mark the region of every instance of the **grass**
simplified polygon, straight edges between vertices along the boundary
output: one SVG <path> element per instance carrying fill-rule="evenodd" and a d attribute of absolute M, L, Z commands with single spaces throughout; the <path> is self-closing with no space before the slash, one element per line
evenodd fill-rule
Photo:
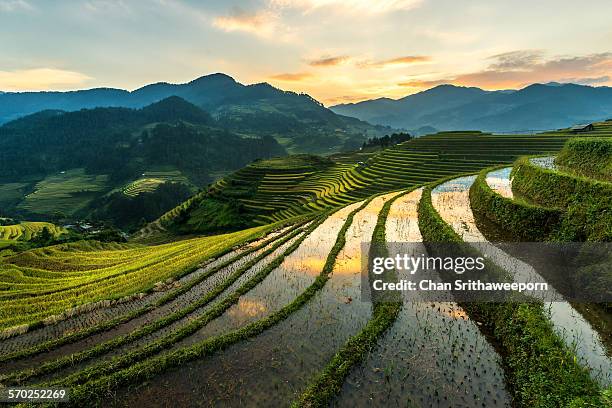
<path fill-rule="evenodd" d="M 55 349 L 64 345 L 69 344 L 88 337 L 111 329 L 138 317 L 175 299 L 187 292 L 219 271 L 227 267 L 242 258 L 269 245 L 277 239 L 276 236 L 263 241 L 258 245 L 248 248 L 236 255 L 201 274 L 185 282 L 178 288 L 172 290 L 153 303 L 124 314 L 108 321 L 89 327 L 37 345 L 29 348 L 22 349 L 16 352 L 0 356 L 0 362 L 22 359 Z M 254 240 L 259 238 L 272 229 L 262 231 L 260 234 L 255 234 L 249 237 L 249 240 Z M 232 247 L 228 247 L 214 256 L 218 257 L 227 254 L 232 250 Z M 297 220 L 296 225 L 292 228 L 296 228 L 303 224 L 306 220 L 301 221 Z M 284 227 L 284 224 L 275 225 L 276 228 Z"/>
<path fill-rule="evenodd" d="M 588 138 L 580 138 L 570 139 L 556 157 L 556 163 L 561 166 L 577 173 L 577 174 L 607 181 L 612 181 L 612 138 L 590 137 Z"/>
<path fill-rule="evenodd" d="M 600 181 L 552 169 L 545 169 L 531 162 L 526 156 L 516 161 L 512 170 L 513 182 L 513 189 L 523 196 L 544 207 L 562 209 L 565 213 L 562 222 L 554 239 L 561 241 L 583 241 L 612 242 L 612 183 Z"/>
<path fill-rule="evenodd" d="M 470 190 L 470 203 L 474 212 L 485 217 L 518 239 L 525 241 L 545 241 L 559 226 L 563 213 L 559 210 L 530 204 L 518 199 L 510 199 L 503 197 L 492 190 L 486 180 L 487 174 L 496 168 L 489 168 L 480 172 Z"/>
<path fill-rule="evenodd" d="M 176 228 L 182 233 L 199 231 L 202 227 L 217 223 L 224 228 L 270 223 L 303 214 L 320 212 L 379 193 L 413 187 L 451 175 L 468 172 L 472 173 L 499 163 L 511 163 L 520 155 L 558 152 L 571 134 L 515 135 L 495 135 L 477 132 L 442 132 L 438 134 L 421 137 L 381 151 L 337 155 L 325 160 L 306 155 L 258 161 L 218 181 L 207 190 L 195 196 L 188 202 L 162 216 L 160 225 L 171 230 Z M 222 220 L 217 220 L 219 214 L 226 214 Z"/>
<path fill-rule="evenodd" d="M 188 180 L 179 170 L 173 170 L 171 171 L 148 171 L 142 174 L 142 177 L 130 183 L 122 188 L 124 194 L 130 197 L 134 197 L 139 195 L 142 193 L 151 192 L 156 190 L 158 186 L 166 182 L 183 183 L 188 185 Z"/>

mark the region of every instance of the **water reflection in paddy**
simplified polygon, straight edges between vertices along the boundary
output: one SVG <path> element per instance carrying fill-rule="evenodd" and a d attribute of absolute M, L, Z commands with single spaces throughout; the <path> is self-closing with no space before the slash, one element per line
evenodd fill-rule
<path fill-rule="evenodd" d="M 131 396 L 130 405 L 152 402 L 194 406 L 209 406 L 214 405 L 237 406 L 248 401 L 248 406 L 287 406 L 291 401 L 325 365 L 341 345 L 365 325 L 371 314 L 371 304 L 359 301 L 360 292 L 361 242 L 370 240 L 378 213 L 391 194 L 373 200 L 366 208 L 355 215 L 352 225 L 346 232 L 347 244 L 339 256 L 330 279 L 311 301 L 280 323 L 249 341 L 241 342 L 212 357 L 184 365 L 180 369 L 163 374 Z M 301 249 L 300 256 L 308 261 L 301 268 L 293 259 L 289 264 L 292 269 L 286 269 L 263 290 L 265 281 L 253 290 L 244 300 L 263 302 L 266 309 L 262 315 L 258 313 L 262 309 L 260 304 L 246 303 L 231 309 L 224 315 L 221 327 L 227 330 L 227 325 L 237 326 L 233 315 L 246 316 L 237 310 L 246 305 L 250 312 L 257 312 L 256 318 L 241 318 L 241 326 L 248 320 L 253 321 L 289 303 L 288 292 L 294 297 L 313 281 L 315 272 L 311 267 L 322 263 L 312 261 L 312 257 L 325 259 L 346 216 L 355 206 L 353 205 L 313 234 L 306 247 Z"/>
<path fill-rule="evenodd" d="M 509 271 L 516 281 L 525 282 L 542 282 L 546 281 L 534 268 L 522 261 L 511 256 L 487 241 L 476 225 L 470 205 L 469 194 L 469 189 L 477 176 L 468 176 L 451 180 L 436 187 L 432 192 L 432 204 L 441 216 L 465 242 L 471 242 L 473 246 L 482 251 L 486 251 L 492 261 Z M 568 302 L 545 302 L 546 309 L 550 311 L 550 319 L 556 330 L 570 346 L 576 345 L 576 352 L 582 363 L 591 368 L 593 377 L 604 385 L 612 384 L 612 361 L 606 354 L 606 350 L 598 333 L 591 326 Z M 550 293 L 551 299 L 558 298 L 558 294 L 550 287 Z"/>
<path fill-rule="evenodd" d="M 211 322 L 194 335 L 189 337 L 177 345 L 178 347 L 192 344 L 205 338 L 226 332 L 245 325 L 268 315 L 278 310 L 287 304 L 312 283 L 321 270 L 327 256 L 335 242 L 337 234 L 344 223 L 349 213 L 362 204 L 356 203 L 341 209 L 329 217 L 306 238 L 298 248 L 285 259 L 281 265 L 270 273 L 265 279 L 249 292 L 241 297 L 239 302 L 231 307 L 220 317 Z M 249 307 L 249 305 L 258 304 L 257 308 Z"/>
<path fill-rule="evenodd" d="M 366 358 L 365 363 L 352 371 L 333 405 L 345 407 L 362 406 L 433 406 L 448 407 L 471 406 L 506 406 L 510 404 L 505 388 L 503 374 L 498 355 L 482 335 L 475 324 L 459 306 L 452 302 L 436 303 L 419 301 L 414 295 L 403 291 L 404 305 L 394 325 L 384 336 L 377 346 Z M 389 247 L 390 255 L 413 252 L 417 255 L 425 252 L 424 246 L 412 244 L 400 245 L 394 243 L 416 243 L 423 241 L 418 228 L 417 207 L 422 191 L 418 190 L 399 198 L 392 206 L 386 224 L 386 242 L 395 242 Z M 399 271 L 399 279 L 409 278 Z"/>
<path fill-rule="evenodd" d="M 510 174 L 512 170 L 512 167 L 505 168 L 489 172 L 486 177 L 486 181 L 489 187 L 494 191 L 504 197 L 509 198 L 513 198 L 513 194 L 511 186 Z"/>

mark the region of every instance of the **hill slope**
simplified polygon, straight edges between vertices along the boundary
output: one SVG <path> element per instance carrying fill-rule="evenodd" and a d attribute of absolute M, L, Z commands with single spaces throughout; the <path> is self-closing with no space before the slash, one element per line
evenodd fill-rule
<path fill-rule="evenodd" d="M 114 214 L 132 214 L 125 220 L 156 217 L 187 197 L 193 191 L 213 181 L 219 172 L 228 172 L 242 167 L 253 160 L 287 154 L 271 136 L 245 138 L 224 128 L 205 111 L 178 97 L 170 97 L 141 109 L 119 108 L 98 108 L 73 112 L 45 111 L 7 123 L 0 128 L 0 202 L 3 214 L 46 219 L 57 211 L 69 216 L 83 216 L 100 207 L 109 208 L 107 215 L 96 213 L 103 220 Z M 164 183 L 182 184 L 184 188 L 161 187 Z M 160 202 L 167 202 L 165 206 L 158 208 Z M 159 196 L 159 192 L 166 192 L 166 197 Z"/>
<path fill-rule="evenodd" d="M 397 100 L 385 99 L 370 100 L 357 103 L 332 106 L 333 111 L 339 114 L 353 116 L 374 123 L 410 129 L 414 129 L 424 126 L 431 126 L 443 130 L 478 129 L 485 131 L 499 132 L 555 129 L 578 123 L 604 120 L 612 116 L 612 87 L 594 87 L 571 84 L 535 84 L 516 91 L 485 91 L 481 89 L 443 85 L 412 95 Z"/>
<path fill-rule="evenodd" d="M 568 130 L 531 135 L 496 135 L 475 131 L 442 132 L 417 138 L 378 152 L 358 152 L 331 156 L 325 159 L 319 157 L 303 155 L 255 162 L 222 179 L 163 216 L 155 224 L 145 230 L 150 236 L 153 226 L 179 233 L 208 232 L 219 230 L 228 230 L 283 220 L 307 213 L 320 211 L 368 197 L 373 194 L 408 188 L 453 175 L 475 172 L 489 166 L 505 163 L 512 163 L 518 156 L 558 152 L 567 140 L 576 135 Z M 612 122 L 595 123 L 592 136 L 609 136 L 612 132 Z"/>
<path fill-rule="evenodd" d="M 244 85 L 224 74 L 213 74 L 198 78 L 188 83 L 180 84 L 159 83 L 148 85 L 130 92 L 125 90 L 106 88 L 66 92 L 27 92 L 19 93 L 9 92 L 0 94 L 0 124 L 30 114 L 44 110 L 58 110 L 73 111 L 85 108 L 108 107 L 140 108 L 171 96 L 178 96 L 209 112 L 227 129 L 251 136 L 273 136 L 292 152 L 327 153 L 341 149 L 348 143 L 349 147 L 357 147 L 368 137 L 386 134 L 390 129 L 374 126 L 359 120 L 336 114 L 309 96 L 280 90 L 266 83 Z"/>

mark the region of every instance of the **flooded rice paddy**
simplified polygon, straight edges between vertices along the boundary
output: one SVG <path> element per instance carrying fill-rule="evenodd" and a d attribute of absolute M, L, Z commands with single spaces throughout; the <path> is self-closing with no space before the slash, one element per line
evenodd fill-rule
<path fill-rule="evenodd" d="M 362 407 L 377 406 L 400 407 L 412 406 L 455 407 L 479 406 L 494 407 L 510 406 L 509 397 L 505 389 L 504 378 L 499 356 L 480 332 L 477 326 L 457 304 L 449 302 L 424 302 L 403 291 L 404 303 L 397 320 L 372 351 L 366 356 L 364 364 L 353 369 L 333 405 L 341 407 Z M 399 198 L 392 206 L 386 224 L 386 237 L 388 242 L 418 243 L 422 241 L 418 228 L 417 207 L 422 191 L 417 190 Z M 405 247 L 392 245 L 390 256 L 409 251 L 416 251 L 415 255 L 425 252 L 425 247 L 412 244 Z M 403 271 L 399 271 L 398 279 L 407 279 Z"/>
<path fill-rule="evenodd" d="M 477 176 L 467 176 L 448 181 L 436 187 L 432 192 L 432 203 L 440 215 L 464 241 L 469 242 L 476 248 L 489 254 L 491 260 L 509 272 L 514 277 L 515 281 L 526 282 L 542 282 L 546 281 L 533 267 L 518 259 L 513 257 L 487 241 L 485 235 L 478 229 L 470 206 L 469 195 L 469 189 Z M 569 303 L 561 301 L 545 302 L 545 307 L 549 312 L 551 321 L 555 329 L 570 347 L 575 347 L 578 356 L 582 364 L 590 368 L 592 376 L 603 385 L 608 385 L 612 383 L 612 361 L 606 354 L 606 349 L 599 334 Z M 550 299 L 558 299 L 560 295 L 550 286 Z M 503 173 L 496 172 L 495 178 L 502 179 L 504 174 L 509 178 L 509 172 Z"/>
<path fill-rule="evenodd" d="M 361 241 L 369 241 L 379 212 L 389 195 L 375 199 L 365 208 L 356 214 L 346 234 L 347 244 L 340 254 L 329 281 L 307 304 L 283 321 L 254 338 L 237 344 L 209 358 L 186 364 L 178 371 L 171 371 L 158 376 L 151 385 L 143 386 L 128 404 L 143 403 L 154 400 L 158 403 L 175 403 L 193 406 L 237 405 L 246 400 L 252 406 L 276 406 L 289 403 L 324 366 L 346 339 L 360 330 L 370 317 L 371 305 L 359 301 L 360 289 Z M 357 203 L 337 212 L 316 229 L 285 262 L 243 298 L 241 303 L 231 308 L 220 318 L 210 324 L 206 335 L 199 334 L 198 340 L 245 325 L 268 315 L 288 304 L 309 286 L 320 273 L 327 257 L 348 214 L 362 203 Z M 167 389 L 174 389 L 177 393 L 168 394 Z M 197 341 L 194 336 L 185 345 Z"/>

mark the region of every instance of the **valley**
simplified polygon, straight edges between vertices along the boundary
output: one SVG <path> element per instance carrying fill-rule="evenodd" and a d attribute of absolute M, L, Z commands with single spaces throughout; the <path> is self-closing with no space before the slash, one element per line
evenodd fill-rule
<path fill-rule="evenodd" d="M 200 404 L 235 406 L 244 401 L 259 406 L 369 406 L 373 404 L 428 406 L 605 406 L 611 402 L 609 307 L 611 279 L 608 256 L 596 257 L 564 281 L 575 290 L 589 291 L 599 302 L 575 302 L 565 287 L 497 244 L 501 235 L 511 240 L 606 243 L 612 240 L 609 165 L 612 158 L 612 122 L 594 122 L 592 131 L 579 135 L 567 129 L 533 135 L 497 134 L 474 131 L 437 132 L 382 149 L 350 151 L 323 156 L 303 154 L 257 159 L 215 181 L 145 225 L 125 242 L 80 240 L 32 249 L 11 247 L 0 258 L 0 385 L 69 387 L 71 407 L 95 403 L 122 406 Z M 423 292 L 398 291 L 362 300 L 363 278 L 362 263 L 376 256 L 425 253 L 435 257 L 439 242 L 460 243 L 464 256 L 487 251 L 486 274 L 509 284 L 524 281 L 523 270 L 549 284 L 562 301 L 471 302 L 454 296 L 453 277 L 440 270 L 428 280 L 436 292 L 444 292 L 449 300 L 431 300 Z M 72 200 L 71 191 L 92 192 L 109 179 L 89 179 L 81 169 L 40 180 L 22 205 L 41 209 L 52 194 Z M 159 167 L 135 173 L 133 180 L 112 192 L 136 198 L 168 182 L 190 184 L 189 168 Z M 0 227 L 3 241 L 33 238 L 42 227 L 61 236 L 64 230 L 51 224 L 25 223 Z M 396 268 L 379 276 L 388 288 L 412 276 L 408 270 Z M 65 211 L 80 209 L 74 202 L 66 201 Z"/>

